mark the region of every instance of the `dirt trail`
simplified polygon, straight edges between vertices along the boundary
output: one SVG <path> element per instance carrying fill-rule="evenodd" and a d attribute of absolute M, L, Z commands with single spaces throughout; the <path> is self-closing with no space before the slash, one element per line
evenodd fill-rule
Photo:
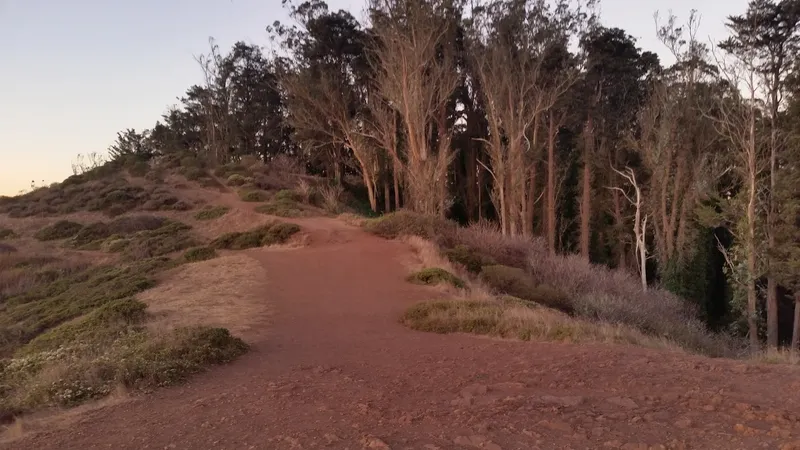
<path fill-rule="evenodd" d="M 249 336 L 254 350 L 234 363 L 199 376 L 187 385 L 163 390 L 85 414 L 71 426 L 25 437 L 6 448 L 22 449 L 281 449 L 285 448 L 470 449 L 696 448 L 700 449 L 785 448 L 800 437 L 800 378 L 797 371 L 784 367 L 768 367 L 632 348 L 601 346 L 511 342 L 461 335 L 434 335 L 406 330 L 396 320 L 406 306 L 429 297 L 434 291 L 406 283 L 401 260 L 409 250 L 401 243 L 382 240 L 331 219 L 297 220 L 309 233 L 309 247 L 290 250 L 253 249 L 246 254 L 261 262 L 268 284 L 262 300 L 275 311 L 267 325 Z"/>

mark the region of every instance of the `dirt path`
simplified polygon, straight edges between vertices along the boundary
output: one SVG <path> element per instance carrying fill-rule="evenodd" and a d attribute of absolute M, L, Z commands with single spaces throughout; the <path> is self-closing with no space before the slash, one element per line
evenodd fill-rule
<path fill-rule="evenodd" d="M 69 427 L 27 437 L 6 447 L 18 449 L 268 449 L 299 448 L 484 449 L 683 448 L 714 449 L 791 448 L 787 444 L 800 439 L 800 376 L 791 368 L 758 366 L 631 348 L 509 342 L 461 335 L 444 336 L 410 331 L 397 324 L 397 316 L 411 303 L 428 298 L 433 291 L 406 283 L 400 259 L 409 251 L 402 244 L 373 237 L 330 219 L 311 219 L 299 221 L 310 234 L 308 247 L 292 250 L 252 250 L 248 254 L 262 263 L 269 284 L 262 298 L 275 310 L 270 323 L 250 336 L 254 350 L 233 364 L 209 371 L 185 386 L 167 389 L 88 413 Z"/>

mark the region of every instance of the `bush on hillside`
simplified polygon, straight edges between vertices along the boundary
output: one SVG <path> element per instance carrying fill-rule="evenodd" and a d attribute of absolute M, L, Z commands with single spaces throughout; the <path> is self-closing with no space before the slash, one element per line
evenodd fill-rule
<path fill-rule="evenodd" d="M 12 230 L 8 228 L 0 228 L 0 240 L 11 239 L 15 238 L 17 237 L 16 233 Z"/>
<path fill-rule="evenodd" d="M 75 236 L 83 227 L 81 224 L 66 220 L 60 220 L 37 231 L 34 236 L 37 240 L 44 241 L 60 240 Z"/>
<path fill-rule="evenodd" d="M 466 285 L 463 280 L 444 269 L 440 268 L 426 268 L 413 273 L 407 277 L 408 281 L 416 284 L 435 285 L 442 283 L 449 284 L 457 288 L 462 289 L 466 287 Z"/>
<path fill-rule="evenodd" d="M 257 190 L 243 190 L 239 192 L 239 196 L 242 201 L 249 202 L 263 202 L 268 200 L 268 196 L 266 192 L 261 191 Z"/>
<path fill-rule="evenodd" d="M 451 249 L 446 249 L 442 252 L 447 259 L 453 263 L 462 265 L 468 272 L 477 274 L 480 273 L 484 266 L 493 265 L 498 263 L 491 257 L 484 255 L 477 251 L 460 244 Z"/>
<path fill-rule="evenodd" d="M 545 285 L 538 285 L 521 269 L 501 265 L 485 266 L 481 273 L 481 279 L 490 287 L 496 291 L 568 313 L 573 311 L 573 303 L 564 293 Z"/>
<path fill-rule="evenodd" d="M 212 220 L 223 216 L 229 212 L 230 208 L 225 206 L 208 206 L 203 209 L 197 212 L 194 216 L 196 220 Z"/>
<path fill-rule="evenodd" d="M 211 242 L 210 246 L 219 249 L 240 250 L 283 243 L 287 241 L 290 237 L 300 231 L 299 225 L 283 222 L 272 222 L 245 232 L 235 232 L 227 233 L 217 238 Z"/>
<path fill-rule="evenodd" d="M 196 262 L 203 261 L 215 258 L 217 254 L 214 248 L 200 246 L 202 247 L 194 247 L 189 249 L 184 253 L 183 257 L 185 261 L 190 262 Z"/>
<path fill-rule="evenodd" d="M 452 234 L 456 227 L 455 223 L 436 217 L 423 215 L 404 210 L 396 211 L 377 218 L 365 220 L 364 227 L 367 231 L 385 238 L 392 239 L 405 235 L 409 235 L 418 236 L 430 240 L 437 241 L 440 237 Z"/>

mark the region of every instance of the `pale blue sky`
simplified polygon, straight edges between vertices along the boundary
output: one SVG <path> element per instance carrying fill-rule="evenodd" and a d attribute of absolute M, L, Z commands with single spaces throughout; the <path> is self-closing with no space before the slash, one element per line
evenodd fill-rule
<path fill-rule="evenodd" d="M 0 61 L 0 195 L 14 194 L 30 185 L 31 180 L 49 183 L 62 180 L 71 174 L 71 163 L 78 153 L 105 152 L 120 129 L 131 128 L 150 128 L 189 86 L 201 81 L 201 71 L 192 56 L 208 51 L 208 36 L 213 36 L 224 50 L 238 40 L 261 45 L 269 44 L 264 26 L 287 18 L 279 0 L 0 0 L 0 42 L 4 47 Z M 641 46 L 668 58 L 661 44 L 656 40 L 652 14 L 659 9 L 664 17 L 670 9 L 684 20 L 693 7 L 702 14 L 701 35 L 719 40 L 725 33 L 723 22 L 725 16 L 744 12 L 747 0 L 600 0 L 604 25 L 621 27 L 638 39 Z M 360 0 L 328 0 L 331 9 L 348 8 L 360 19 L 364 2 Z"/>

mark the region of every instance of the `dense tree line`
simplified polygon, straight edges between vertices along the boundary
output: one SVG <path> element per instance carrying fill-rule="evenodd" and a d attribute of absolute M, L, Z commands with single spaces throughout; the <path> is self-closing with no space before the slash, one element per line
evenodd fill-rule
<path fill-rule="evenodd" d="M 126 130 L 111 149 L 112 157 L 132 153 L 154 157 L 173 152 L 190 152 L 221 164 L 253 153 L 267 161 L 281 154 L 299 158 L 311 172 L 340 183 L 355 176 L 375 213 L 404 208 L 466 222 L 495 220 L 504 234 L 543 237 L 552 253 L 576 253 L 591 261 L 640 273 L 643 289 L 657 283 L 701 305 L 709 325 L 749 335 L 753 348 L 789 342 L 797 349 L 800 331 L 800 0 L 752 0 L 743 14 L 727 18 L 729 38 L 711 46 L 697 39 L 698 22 L 693 11 L 682 25 L 672 16 L 658 20 L 654 30 L 676 61 L 664 67 L 655 53 L 642 50 L 623 29 L 604 27 L 595 13 L 595 1 L 491 0 L 368 0 L 364 24 L 347 11 L 331 11 L 323 1 L 284 2 L 294 23 L 267 26 L 275 52 L 239 42 L 225 54 L 212 42 L 210 53 L 198 59 L 206 81 L 187 90 L 179 106 L 169 111 L 150 131 Z"/>

